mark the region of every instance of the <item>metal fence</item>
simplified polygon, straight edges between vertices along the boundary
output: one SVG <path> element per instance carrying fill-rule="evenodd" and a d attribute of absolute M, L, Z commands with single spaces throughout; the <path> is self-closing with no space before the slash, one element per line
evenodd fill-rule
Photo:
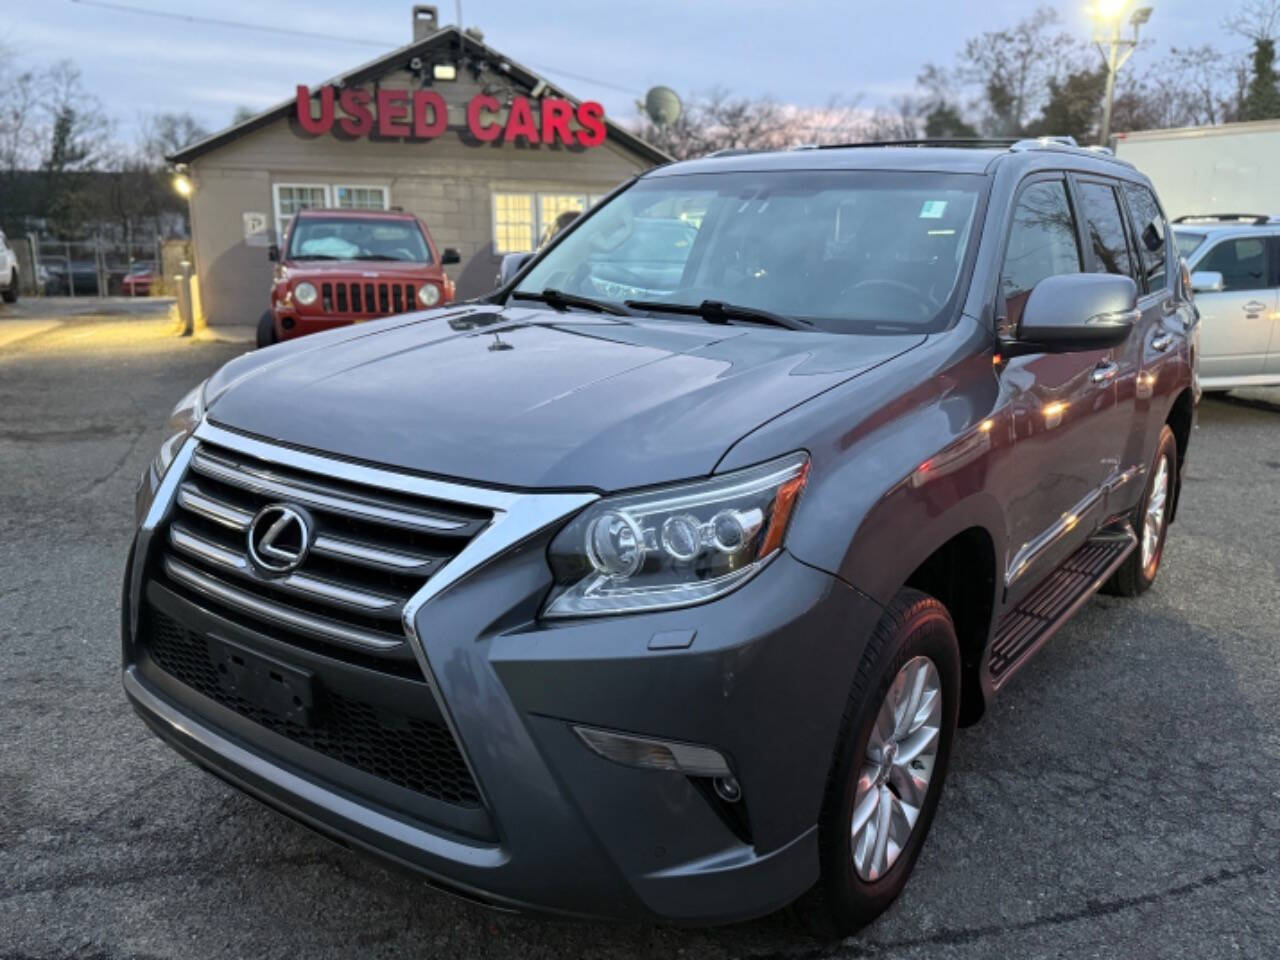
<path fill-rule="evenodd" d="M 163 244 L 159 237 L 149 241 L 111 241 L 98 237 L 86 240 L 65 240 L 34 237 L 31 244 L 35 252 L 34 279 L 38 292 L 48 296 L 149 296 L 164 292 Z"/>

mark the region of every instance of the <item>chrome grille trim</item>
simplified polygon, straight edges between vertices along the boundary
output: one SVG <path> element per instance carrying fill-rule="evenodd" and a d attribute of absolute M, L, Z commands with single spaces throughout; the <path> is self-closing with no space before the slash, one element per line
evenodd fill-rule
<path fill-rule="evenodd" d="M 401 647 L 405 642 L 323 619 L 260 598 L 206 574 L 166 555 L 163 564 L 165 573 L 172 580 L 222 603 L 229 607 L 313 637 L 359 649 L 385 652 Z"/>
<path fill-rule="evenodd" d="M 338 558 L 373 568 L 402 573 L 428 573 L 430 569 L 443 561 L 439 558 L 376 547 L 369 544 L 325 534 L 319 534 L 310 548 L 312 553 Z"/>
<path fill-rule="evenodd" d="M 197 448 L 190 465 L 194 472 L 255 493 L 363 519 L 441 535 L 471 536 L 481 524 L 473 521 L 439 517 L 352 495 L 332 492 L 319 485 L 294 478 L 284 479 L 256 469 L 228 461 L 204 448 Z"/>
<path fill-rule="evenodd" d="M 209 541 L 186 529 L 175 521 L 169 526 L 170 542 L 177 549 L 189 555 L 228 570 L 244 578 L 268 587 L 275 587 L 316 601 L 359 608 L 363 611 L 395 617 L 399 612 L 401 602 L 397 599 L 351 588 L 303 573 L 295 572 L 279 578 L 269 578 L 259 575 L 245 555 Z"/>
<path fill-rule="evenodd" d="M 224 503 L 206 495 L 190 482 L 184 482 L 179 487 L 177 500 L 178 506 L 228 528 L 240 532 L 246 532 L 253 518 L 253 514 L 232 505 Z"/>

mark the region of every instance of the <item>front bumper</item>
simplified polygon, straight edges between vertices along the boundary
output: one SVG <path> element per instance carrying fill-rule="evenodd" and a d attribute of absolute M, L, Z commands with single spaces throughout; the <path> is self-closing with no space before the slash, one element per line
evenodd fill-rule
<path fill-rule="evenodd" d="M 551 624 L 535 620 L 550 581 L 544 555 L 551 528 L 514 547 L 433 597 L 412 615 L 436 694 L 482 794 L 486 824 L 467 830 L 436 815 L 431 802 L 389 804 L 283 751 L 280 739 L 161 676 L 138 643 L 137 611 L 125 609 L 124 686 L 133 705 L 153 730 L 188 758 L 266 803 L 346 845 L 379 854 L 418 871 L 439 887 L 494 905 L 588 916 L 693 923 L 727 922 L 768 913 L 802 894 L 818 877 L 816 825 L 845 702 L 865 640 L 880 613 L 875 604 L 846 584 L 783 553 L 740 590 L 715 602 L 683 610 Z M 571 729 L 578 724 L 712 746 L 728 757 L 742 788 L 745 830 L 721 809 L 706 785 L 681 774 L 620 766 L 589 751 Z M 693 631 L 687 649 L 649 649 L 654 635 Z M 126 591 L 126 603 L 149 604 L 147 590 Z M 147 564 L 145 538 L 140 536 L 137 563 Z"/>

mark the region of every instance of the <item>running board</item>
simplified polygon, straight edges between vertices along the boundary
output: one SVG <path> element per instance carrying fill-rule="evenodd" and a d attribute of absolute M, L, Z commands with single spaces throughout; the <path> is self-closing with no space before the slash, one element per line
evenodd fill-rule
<path fill-rule="evenodd" d="M 1105 530 L 1095 535 L 1034 589 L 1013 609 L 1001 617 L 990 649 L 988 667 L 994 687 L 998 687 L 1066 622 L 1109 578 L 1137 546 L 1138 541 L 1130 525 L 1126 521 L 1122 527 Z"/>

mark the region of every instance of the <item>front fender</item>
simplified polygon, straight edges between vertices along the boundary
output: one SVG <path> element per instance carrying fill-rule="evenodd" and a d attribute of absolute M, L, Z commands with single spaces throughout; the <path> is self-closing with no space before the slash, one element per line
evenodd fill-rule
<path fill-rule="evenodd" d="M 731 449 L 717 469 L 726 470 L 758 462 L 803 444 L 813 458 L 810 479 L 788 535 L 788 547 L 799 560 L 837 575 L 884 606 L 932 552 L 963 530 L 979 526 L 991 537 L 997 559 L 1007 556 L 1007 527 L 1001 503 L 989 488 L 988 478 L 1010 452 L 1004 412 L 995 412 L 1000 387 L 993 370 L 991 334 L 965 316 L 956 328 L 930 337 L 928 343 L 808 402 L 754 431 Z"/>

